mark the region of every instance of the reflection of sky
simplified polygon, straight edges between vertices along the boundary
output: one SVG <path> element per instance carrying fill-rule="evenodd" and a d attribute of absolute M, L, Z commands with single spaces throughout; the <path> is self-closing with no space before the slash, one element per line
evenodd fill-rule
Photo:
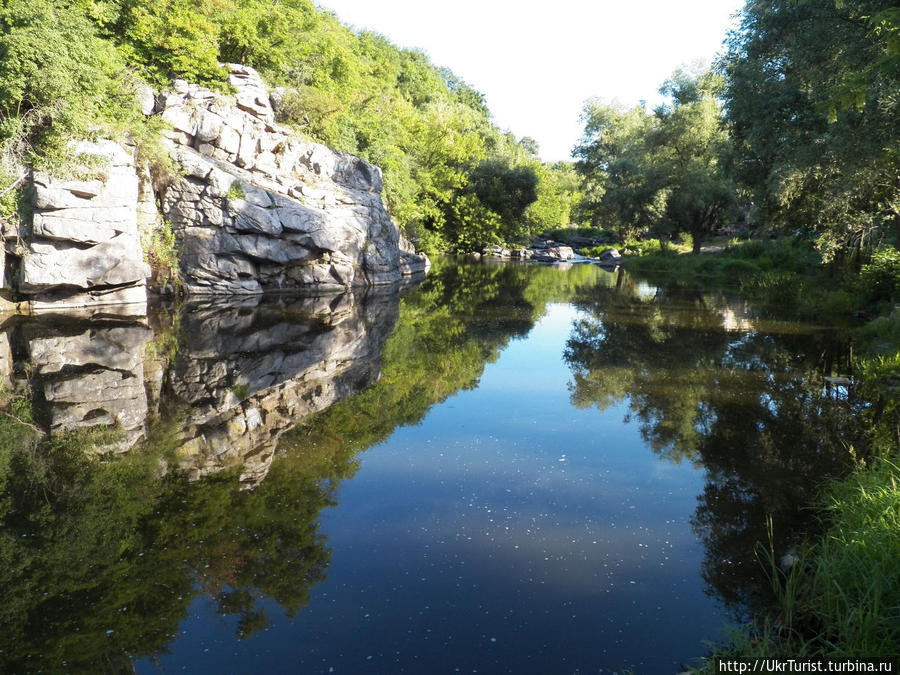
<path fill-rule="evenodd" d="M 189 620 L 192 643 L 172 646 L 179 664 L 190 653 L 198 659 L 206 641 L 215 648 L 195 662 L 205 671 L 238 672 L 261 671 L 332 672 L 595 672 L 630 667 L 637 673 L 678 672 L 680 665 L 704 653 L 703 639 L 714 638 L 723 620 L 699 579 L 702 551 L 688 525 L 704 476 L 690 466 L 661 463 L 645 446 L 635 425 L 623 425 L 624 408 L 578 410 L 569 404 L 569 371 L 561 357 L 576 311 L 568 305 L 554 305 L 525 340 L 512 341 L 496 363 L 487 366 L 477 390 L 461 392 L 432 409 L 420 425 L 398 429 L 388 441 L 363 453 L 359 473 L 341 486 L 338 506 L 323 513 L 320 531 L 327 536 L 333 554 L 327 580 L 313 589 L 311 603 L 291 622 L 272 606 L 273 627 L 243 643 L 231 643 L 217 634 L 233 631 L 233 620 L 214 618 L 204 601 L 194 604 L 198 618 Z"/>

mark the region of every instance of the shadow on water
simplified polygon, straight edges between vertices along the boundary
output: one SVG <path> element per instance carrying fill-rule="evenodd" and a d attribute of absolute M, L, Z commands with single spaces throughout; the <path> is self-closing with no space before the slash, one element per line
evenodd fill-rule
<path fill-rule="evenodd" d="M 311 588 L 325 579 L 331 553 L 318 525 L 322 508 L 335 505 L 338 486 L 356 473 L 361 452 L 389 437 L 398 426 L 420 423 L 429 409 L 458 391 L 476 388 L 486 365 L 496 360 L 510 341 L 526 336 L 550 303 L 574 303 L 581 311 L 565 349 L 573 405 L 603 409 L 627 401 L 628 420 L 638 424 L 649 447 L 664 460 L 702 465 L 708 478 L 692 524 L 707 550 L 703 573 L 711 589 L 740 613 L 765 595 L 752 550 L 773 513 L 782 550 L 811 524 L 804 509 L 822 480 L 849 467 L 859 437 L 853 419 L 865 404 L 823 378 L 848 369 L 848 344 L 832 332 L 765 320 L 740 303 L 677 289 L 655 289 L 589 265 L 566 270 L 524 265 L 478 265 L 444 259 L 420 288 L 302 299 L 274 298 L 153 308 L 148 316 L 99 315 L 16 318 L 0 326 L 4 413 L 0 422 L 0 669 L 9 672 L 132 672 L 132 662 L 166 652 L 196 599 L 207 595 L 241 641 L 269 624 L 268 599 L 292 617 L 308 603 Z"/>

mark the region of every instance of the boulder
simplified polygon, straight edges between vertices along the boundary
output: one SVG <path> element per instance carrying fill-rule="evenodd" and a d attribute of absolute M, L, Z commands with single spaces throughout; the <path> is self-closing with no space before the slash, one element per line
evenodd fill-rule
<path fill-rule="evenodd" d="M 616 264 L 621 260 L 622 256 L 619 251 L 615 248 L 610 248 L 601 253 L 597 258 L 600 262 L 605 264 L 608 263 Z"/>
<path fill-rule="evenodd" d="M 556 262 L 574 259 L 575 254 L 572 248 L 567 246 L 553 246 L 540 251 L 535 257 L 536 260 L 544 262 Z"/>

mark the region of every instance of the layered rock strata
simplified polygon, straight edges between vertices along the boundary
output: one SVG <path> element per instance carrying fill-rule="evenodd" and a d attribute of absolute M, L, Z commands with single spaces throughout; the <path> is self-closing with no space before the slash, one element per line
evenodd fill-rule
<path fill-rule="evenodd" d="M 230 65 L 230 83 L 235 93 L 230 96 L 176 80 L 172 91 L 141 103 L 146 114 L 159 114 L 171 127 L 165 140 L 181 174 L 177 179 L 154 190 L 147 166 L 136 166 L 133 150 L 109 140 L 73 144 L 72 153 L 84 176 L 78 180 L 65 180 L 37 172 L 30 179 L 34 222 L 13 233 L 5 222 L 0 233 L 0 289 L 25 297 L 34 310 L 146 302 L 146 281 L 151 275 L 141 243 L 149 245 L 151 232 L 165 218 L 174 230 L 181 277 L 187 294 L 256 294 L 273 290 L 299 290 L 309 294 L 391 283 L 427 271 L 428 259 L 411 251 L 387 212 L 381 199 L 382 171 L 360 158 L 294 137 L 290 130 L 277 124 L 270 96 L 257 73 L 249 67 Z"/>
<path fill-rule="evenodd" d="M 167 134 L 173 154 L 185 174 L 165 191 L 162 211 L 173 227 L 181 246 L 181 269 L 189 294 L 252 294 L 270 290 L 296 289 L 334 291 L 352 287 L 393 283 L 403 276 L 426 272 L 428 258 L 400 248 L 400 235 L 381 201 L 382 179 L 380 169 L 359 158 L 295 138 L 288 129 L 276 124 L 270 97 L 257 73 L 246 66 L 230 65 L 230 81 L 237 94 L 226 96 L 177 80 L 173 92 L 159 98 L 162 117 L 174 128 Z"/>
<path fill-rule="evenodd" d="M 11 319 L 0 330 L 0 383 L 9 390 L 31 397 L 36 422 L 42 432 L 53 436 L 90 429 L 109 429 L 110 434 L 81 441 L 86 450 L 99 454 L 126 452 L 146 437 L 151 448 L 157 446 L 150 420 L 170 418 L 174 411 L 183 411 L 176 429 L 163 423 L 161 433 L 178 448 L 176 468 L 193 480 L 237 466 L 242 487 L 251 489 L 266 477 L 282 435 L 308 417 L 379 380 L 382 349 L 399 315 L 399 289 L 392 287 L 306 298 L 252 296 L 224 304 L 219 299 L 203 304 L 193 301 L 181 309 L 177 321 L 165 322 L 152 313 L 149 321 L 108 311 L 88 316 L 83 313 L 51 313 L 25 320 Z"/>
<path fill-rule="evenodd" d="M 138 181 L 133 154 L 112 141 L 101 140 L 96 142 L 82 142 L 73 147 L 73 153 L 88 164 L 83 170 L 91 175 L 85 180 L 62 180 L 39 172 L 33 175 L 33 220 L 30 234 L 19 245 L 20 262 L 17 283 L 9 285 L 30 298 L 34 309 L 103 305 L 146 302 L 145 280 L 150 274 L 149 266 L 144 262 L 138 231 Z"/>

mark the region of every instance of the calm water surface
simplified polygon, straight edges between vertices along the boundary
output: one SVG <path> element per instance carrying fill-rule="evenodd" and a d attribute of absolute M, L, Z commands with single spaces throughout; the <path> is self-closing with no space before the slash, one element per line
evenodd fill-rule
<path fill-rule="evenodd" d="M 149 317 L 61 317 L 6 323 L 8 389 L 32 403 L 34 423 L 51 431 L 53 441 L 40 443 L 12 423 L 0 429 L 4 453 L 2 519 L 4 626 L 1 661 L 9 672 L 592 673 L 630 669 L 636 673 L 678 673 L 766 594 L 753 546 L 765 537 L 766 516 L 775 515 L 779 550 L 809 526 L 802 510 L 822 478 L 846 468 L 853 404 L 823 377 L 841 372 L 848 346 L 818 327 L 776 320 L 738 301 L 679 288 L 654 287 L 596 267 L 499 266 L 444 261 L 421 287 L 404 292 L 157 309 Z"/>

